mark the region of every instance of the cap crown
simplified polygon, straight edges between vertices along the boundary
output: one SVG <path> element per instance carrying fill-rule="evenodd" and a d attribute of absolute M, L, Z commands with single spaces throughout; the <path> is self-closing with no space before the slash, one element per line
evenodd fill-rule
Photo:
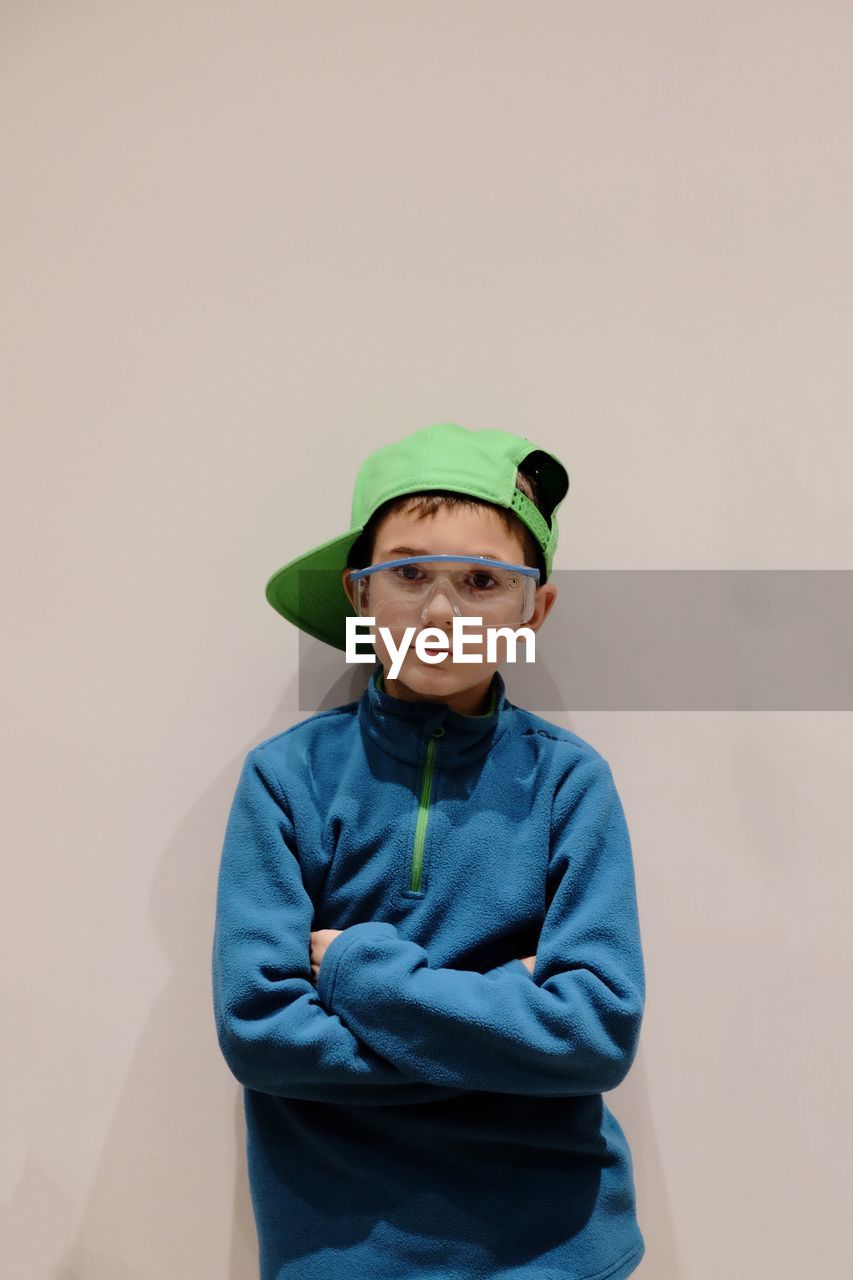
<path fill-rule="evenodd" d="M 558 539 L 556 512 L 569 487 L 569 476 L 563 464 L 553 455 L 540 449 L 528 439 L 500 429 L 470 430 L 453 423 L 441 423 L 416 430 L 404 439 L 379 448 L 364 461 L 357 474 L 351 513 L 351 528 L 363 528 L 381 504 L 406 494 L 435 489 L 449 490 L 511 509 L 530 530 L 542 551 L 546 572 L 550 574 Z M 540 509 L 516 486 L 517 467 L 528 458 L 536 472 Z"/>

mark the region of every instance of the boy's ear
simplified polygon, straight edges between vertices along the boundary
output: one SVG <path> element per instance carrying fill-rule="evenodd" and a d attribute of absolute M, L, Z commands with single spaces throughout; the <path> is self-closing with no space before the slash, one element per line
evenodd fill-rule
<path fill-rule="evenodd" d="M 355 589 L 354 585 L 349 582 L 349 575 L 352 570 L 348 567 L 342 572 L 342 584 L 345 592 L 353 608 L 355 608 L 355 600 L 354 595 Z"/>
<path fill-rule="evenodd" d="M 534 611 L 533 615 L 524 625 L 535 632 L 542 626 L 556 600 L 558 592 L 556 585 L 551 582 L 547 582 L 536 589 Z"/>

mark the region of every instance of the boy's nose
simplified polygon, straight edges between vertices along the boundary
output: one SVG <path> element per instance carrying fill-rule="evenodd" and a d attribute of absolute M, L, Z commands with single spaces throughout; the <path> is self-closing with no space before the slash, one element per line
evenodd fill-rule
<path fill-rule="evenodd" d="M 438 588 L 429 599 L 422 612 L 422 622 L 428 620 L 432 625 L 451 628 L 454 615 L 454 609 L 447 592 L 442 588 Z"/>

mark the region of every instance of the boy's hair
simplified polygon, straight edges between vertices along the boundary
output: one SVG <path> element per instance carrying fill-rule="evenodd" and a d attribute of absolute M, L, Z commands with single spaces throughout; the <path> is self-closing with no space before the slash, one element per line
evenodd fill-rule
<path fill-rule="evenodd" d="M 432 489 L 403 495 L 389 500 L 378 507 L 352 546 L 347 561 L 347 567 L 353 569 L 366 568 L 371 564 L 376 531 L 382 519 L 393 512 L 410 509 L 419 519 L 431 516 L 440 509 L 458 506 L 485 507 L 495 511 L 507 530 L 520 536 L 524 547 L 524 564 L 540 569 L 540 586 L 547 578 L 546 568 L 540 547 L 530 530 L 511 510 L 469 495 L 441 489 Z M 516 486 L 539 508 L 536 480 L 519 467 L 516 478 Z"/>

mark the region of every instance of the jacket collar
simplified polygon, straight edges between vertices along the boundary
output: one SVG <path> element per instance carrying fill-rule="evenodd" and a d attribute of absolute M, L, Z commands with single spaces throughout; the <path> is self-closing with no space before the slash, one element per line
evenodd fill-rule
<path fill-rule="evenodd" d="M 490 710 L 482 716 L 469 716 L 455 710 L 445 703 L 426 700 L 410 702 L 390 695 L 384 687 L 381 662 L 377 659 L 358 705 L 358 713 L 362 729 L 382 750 L 407 764 L 418 766 L 424 764 L 426 748 L 434 728 L 441 727 L 445 732 L 438 738 L 440 753 L 437 763 L 442 767 L 462 767 L 482 759 L 506 729 L 512 704 L 507 700 L 504 681 L 499 669 L 493 673 Z"/>

